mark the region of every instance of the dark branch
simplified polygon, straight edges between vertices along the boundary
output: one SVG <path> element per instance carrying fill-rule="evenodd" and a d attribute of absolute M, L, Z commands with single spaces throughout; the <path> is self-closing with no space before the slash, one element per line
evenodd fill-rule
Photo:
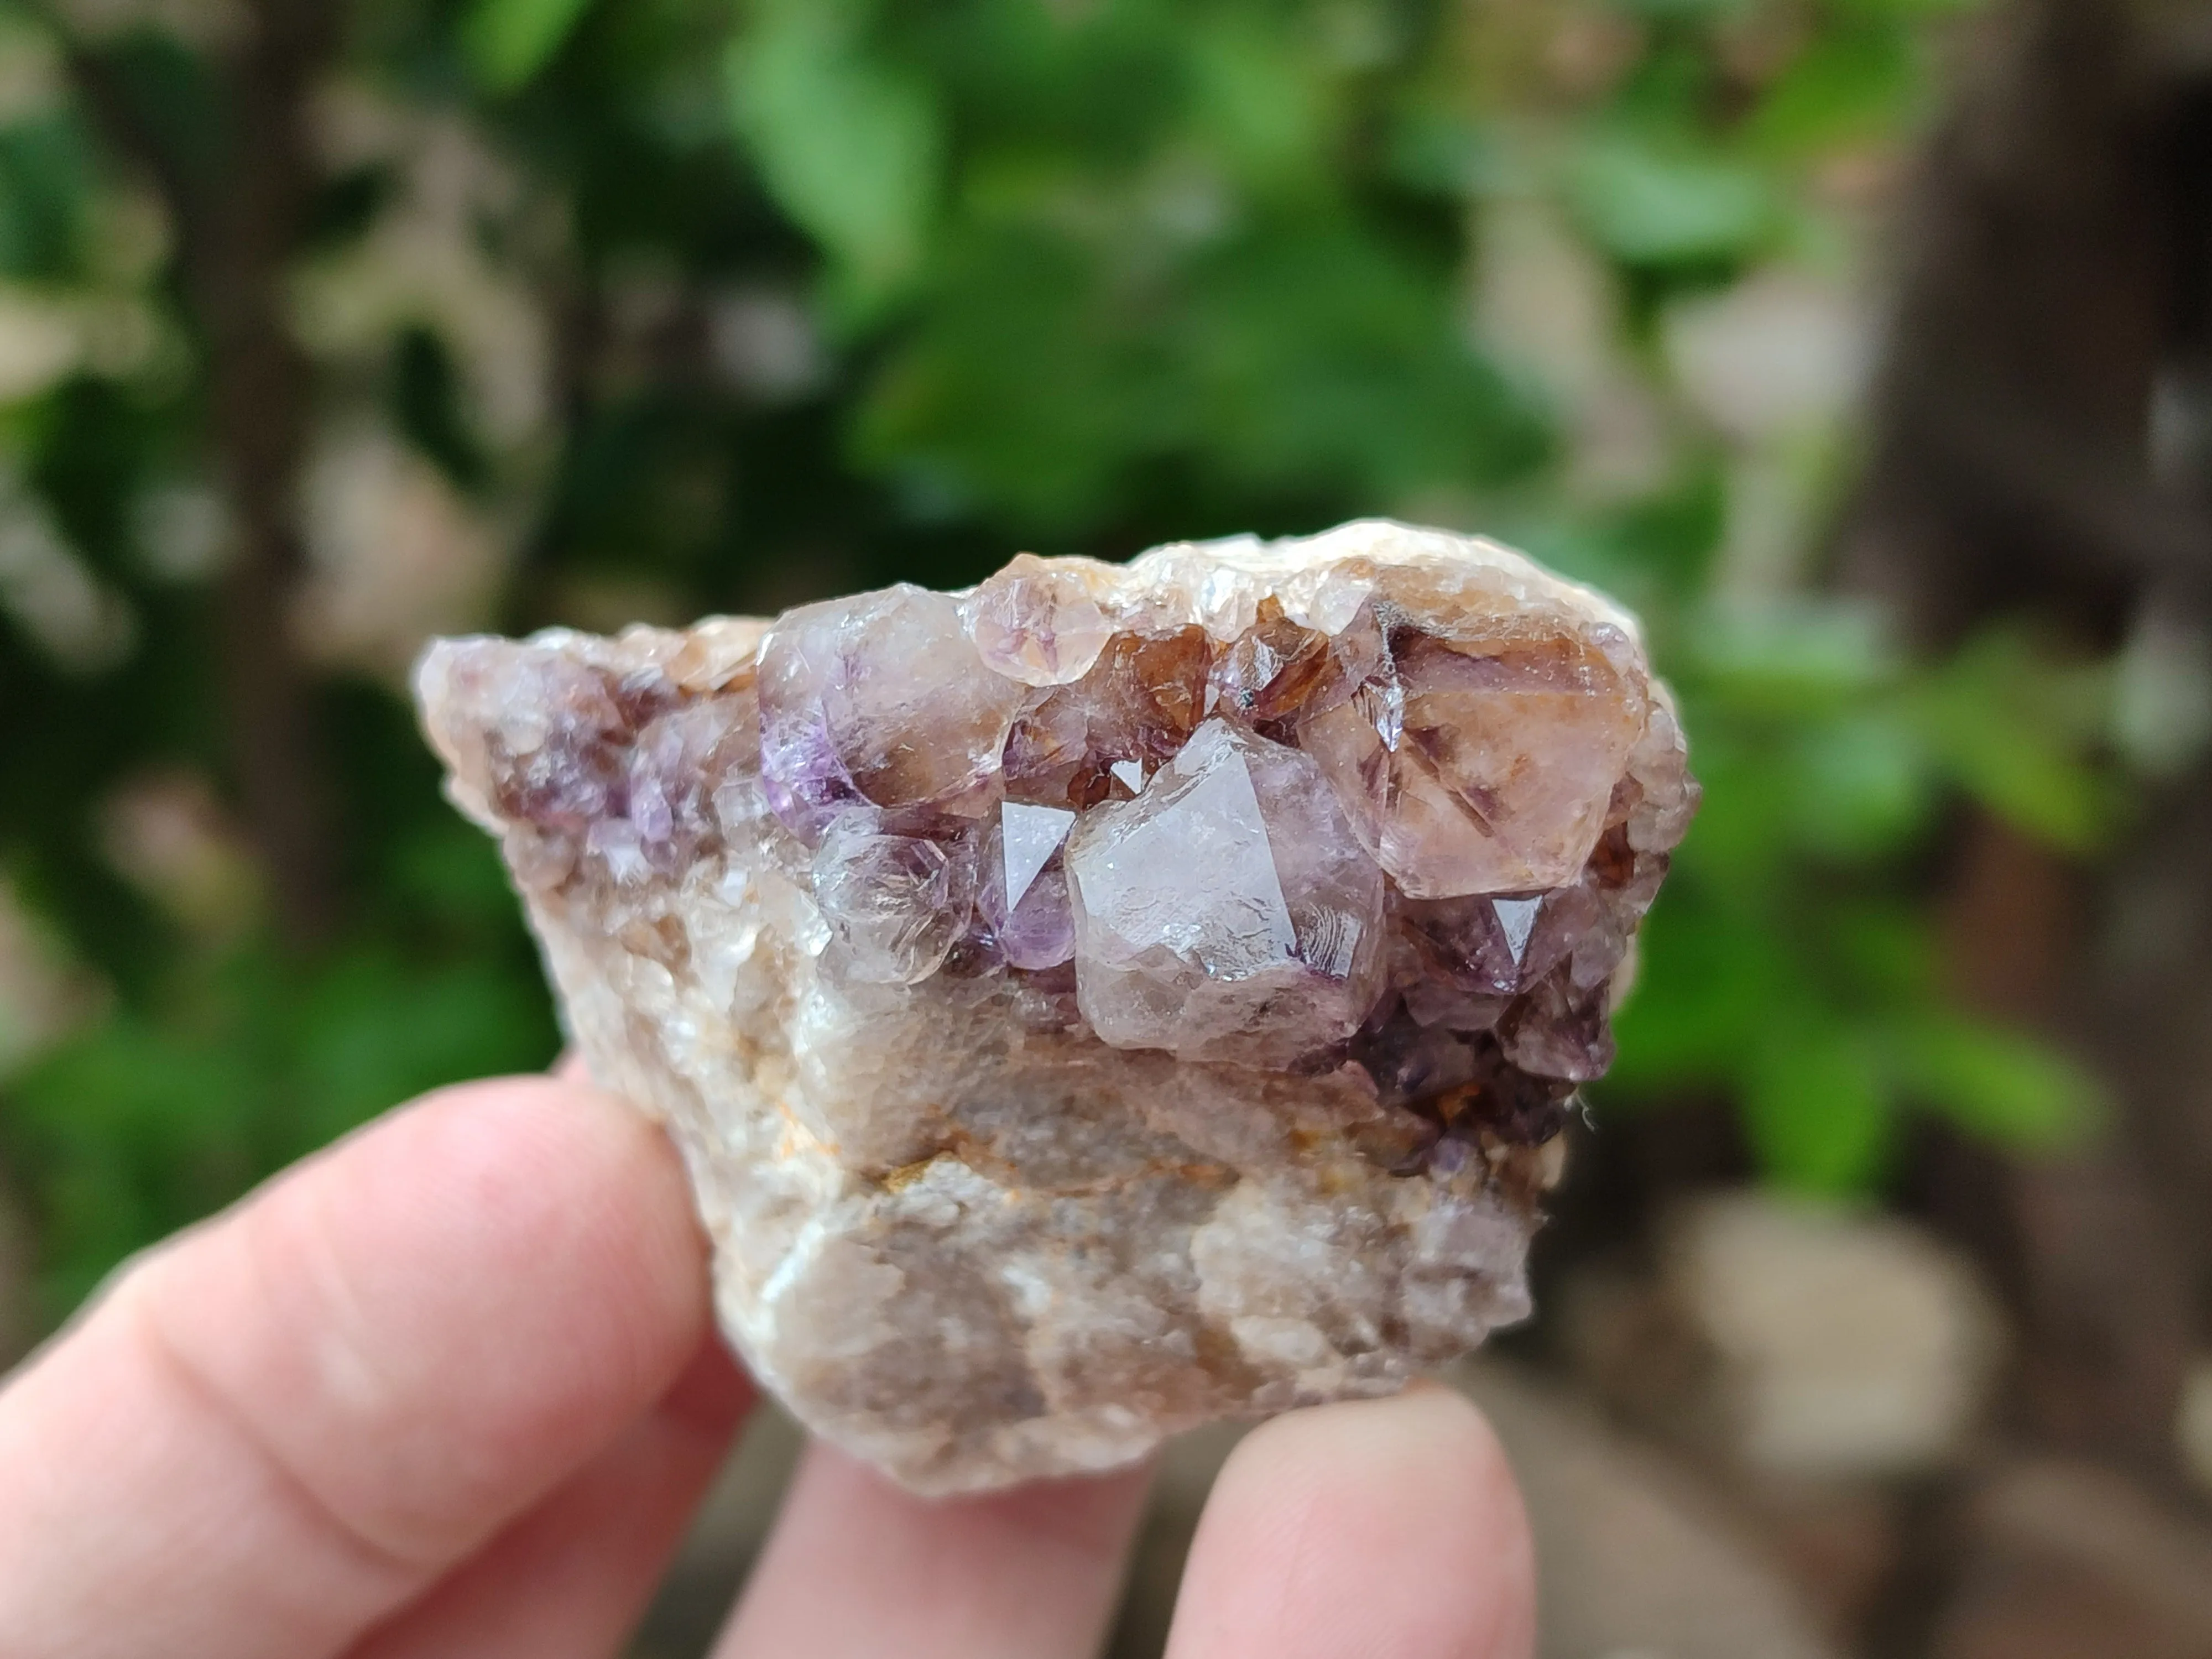
<path fill-rule="evenodd" d="M 144 117 L 121 77 L 101 52 L 78 43 L 69 51 L 70 70 L 94 117 L 116 148 L 145 170 L 165 200 L 177 228 L 184 288 L 205 345 L 216 462 L 234 517 L 237 543 L 219 592 L 225 696 L 237 786 L 270 884 L 281 933 L 295 947 L 310 947 L 329 936 L 337 912 L 329 793 L 314 726 L 313 675 L 295 647 L 291 622 L 306 560 L 295 504 L 312 420 L 313 368 L 289 331 L 284 276 L 301 239 L 316 181 L 307 102 L 339 43 L 342 8 L 332 0 L 254 0 L 250 36 L 219 70 L 226 81 L 217 176 L 198 179 Z"/>

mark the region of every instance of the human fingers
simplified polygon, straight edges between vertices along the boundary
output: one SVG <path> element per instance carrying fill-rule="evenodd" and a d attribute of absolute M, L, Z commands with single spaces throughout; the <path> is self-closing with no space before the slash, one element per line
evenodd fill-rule
<path fill-rule="evenodd" d="M 714 1652 L 714 1659 L 1085 1659 L 1099 1647 L 1118 1589 L 1146 1482 L 1146 1472 L 1036 1485 L 989 1496 L 931 1501 L 915 1498 L 836 1449 L 817 1443 L 808 1447 L 772 1536 Z"/>
<path fill-rule="evenodd" d="M 574 1659 L 614 1654 L 636 1623 L 706 1486 L 712 1481 L 755 1392 L 717 1337 L 709 1335 L 691 1365 L 664 1399 L 599 1455 L 430 1591 L 353 1648 L 349 1659 Z"/>
<path fill-rule="evenodd" d="M 618 1101 L 586 1088 L 535 1078 L 469 1085 L 418 1102 L 280 1178 L 229 1212 L 142 1260 L 75 1328 L 0 1391 L 0 1620 L 12 1659 L 172 1652 L 293 1659 L 334 1652 L 416 1595 L 606 1447 L 669 1389 L 708 1329 L 707 1265 L 677 1159 L 661 1135 Z"/>
<path fill-rule="evenodd" d="M 1237 1446 L 1216 1483 L 1193 1543 L 1167 1650 L 1170 1659 L 1529 1659 L 1534 1641 L 1534 1548 L 1510 1465 L 1482 1416 L 1462 1397 L 1437 1385 L 1419 1385 L 1393 1399 L 1335 1405 L 1287 1414 L 1262 1425 Z"/>

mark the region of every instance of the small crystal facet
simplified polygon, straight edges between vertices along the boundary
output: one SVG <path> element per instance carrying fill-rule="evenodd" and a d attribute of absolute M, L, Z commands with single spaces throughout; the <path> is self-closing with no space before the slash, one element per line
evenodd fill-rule
<path fill-rule="evenodd" d="M 1047 969 L 1069 962 L 1075 945 L 1072 909 L 1061 849 L 1076 815 L 1069 810 L 1008 801 L 1001 805 L 1000 823 L 985 845 L 983 876 L 976 900 L 979 914 L 999 954 L 1011 968 Z"/>
<path fill-rule="evenodd" d="M 1314 715 L 1299 735 L 1340 793 L 1356 830 L 1403 892 L 1416 897 L 1523 891 L 1562 884 L 1582 867 L 1602 829 L 1612 793 L 1645 718 L 1641 699 L 1598 651 L 1570 639 L 1463 643 L 1425 636 L 1395 641 L 1389 680 L 1368 683 L 1351 702 Z"/>
<path fill-rule="evenodd" d="M 1054 686 L 1077 680 L 1087 673 L 1115 630 L 1092 592 L 1102 583 L 1091 568 L 1077 562 L 1048 562 L 1024 553 L 978 586 L 963 608 L 981 659 L 994 671 L 1030 687 Z"/>
<path fill-rule="evenodd" d="M 1064 842 L 1076 816 L 1071 810 L 1008 802 L 1001 806 L 1004 884 L 1008 904 L 1018 906 L 1041 870 Z"/>
<path fill-rule="evenodd" d="M 1540 896 L 1516 897 L 1498 896 L 1490 902 L 1502 931 L 1507 951 L 1516 968 L 1521 964 L 1543 901 Z"/>

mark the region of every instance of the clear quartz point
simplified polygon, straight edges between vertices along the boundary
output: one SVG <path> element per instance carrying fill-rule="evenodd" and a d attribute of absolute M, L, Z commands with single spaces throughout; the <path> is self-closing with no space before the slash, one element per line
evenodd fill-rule
<path fill-rule="evenodd" d="M 941 965 L 968 923 L 974 895 L 973 875 L 962 848 L 923 838 L 880 833 L 866 813 L 854 813 L 833 824 L 813 858 L 811 875 L 816 903 L 844 951 L 847 970 L 857 980 L 872 983 L 909 984 L 929 976 Z"/>

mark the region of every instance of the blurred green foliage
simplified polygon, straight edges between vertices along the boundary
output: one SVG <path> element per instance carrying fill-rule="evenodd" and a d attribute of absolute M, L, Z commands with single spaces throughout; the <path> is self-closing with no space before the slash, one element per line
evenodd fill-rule
<path fill-rule="evenodd" d="M 1281 534 L 1377 511 L 1494 530 L 1638 605 L 1679 690 L 1709 801 L 1650 929 L 1607 1107 L 1725 1091 L 1776 1176 L 1831 1191 L 1878 1183 L 1910 1109 L 2027 1146 L 2081 1124 L 2094 1089 L 2053 1054 L 1970 1021 L 1944 1000 L 1925 889 L 1929 851 L 1966 799 L 2063 848 L 2087 846 L 2112 816 L 2097 679 L 2005 635 L 1930 665 L 1899 655 L 1866 615 L 1813 593 L 1820 529 L 1848 473 L 1871 223 L 1927 111 L 1941 0 L 951 0 L 923 8 L 874 0 L 356 0 L 309 116 L 320 185 L 295 252 L 293 321 L 318 376 L 303 509 L 313 564 L 303 596 L 346 897 L 339 939 L 308 956 L 279 951 L 239 825 L 213 598 L 228 543 L 204 326 L 183 268 L 198 234 L 154 181 L 252 165 L 225 152 L 238 17 L 215 0 L 26 6 L 0 10 L 0 869 L 11 895 L 0 946 L 0 1168 L 33 1213 L 57 1314 L 120 1256 L 396 1099 L 448 1078 L 544 1062 L 556 1041 L 533 958 L 488 847 L 446 809 L 395 689 L 424 630 L 764 606 L 890 579 L 972 580 L 1018 545 L 1121 556 L 1152 541 L 1253 529 Z"/>
<path fill-rule="evenodd" d="M 2081 671 L 2057 670 L 2017 637 L 1994 634 L 1935 667 L 1914 668 L 1880 649 L 1877 634 L 1847 610 L 1831 605 L 1747 618 L 1692 611 L 1667 651 L 1707 799 L 1642 939 L 1642 982 L 1618 1020 L 1621 1054 L 1604 1095 L 1660 1099 L 1698 1085 L 1736 1100 L 1758 1160 L 1773 1176 L 1808 1190 L 1848 1194 L 1876 1184 L 1889 1167 L 1908 1109 L 1932 1112 L 1972 1134 L 2029 1150 L 2060 1144 L 2087 1127 L 2099 1109 L 2099 1085 L 2063 1056 L 2024 1036 L 1982 1024 L 1947 1006 L 1936 921 L 1912 877 L 1916 862 L 1953 804 L 1965 798 L 2057 847 L 2082 848 L 2117 806 L 2108 783 L 2075 758 L 2095 743 L 2102 695 Z"/>

